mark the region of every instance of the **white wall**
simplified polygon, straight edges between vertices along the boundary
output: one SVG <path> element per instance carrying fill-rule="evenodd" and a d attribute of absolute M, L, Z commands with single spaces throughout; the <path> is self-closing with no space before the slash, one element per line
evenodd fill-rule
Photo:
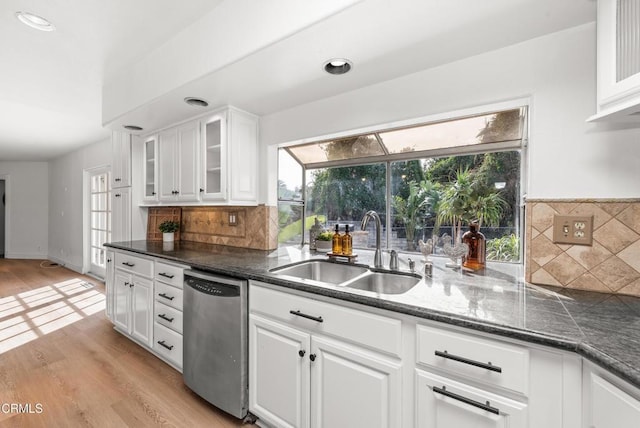
<path fill-rule="evenodd" d="M 0 161 L 0 179 L 6 179 L 6 211 L 7 221 L 5 257 L 10 258 L 46 258 L 48 243 L 48 211 L 49 207 L 48 186 L 48 164 L 44 162 L 10 162 Z"/>
<path fill-rule="evenodd" d="M 49 183 L 48 190 L 50 196 L 48 254 L 48 258 L 79 272 L 83 271 L 83 232 L 84 224 L 83 201 L 84 193 L 83 172 L 87 169 L 111 165 L 111 140 L 107 139 L 84 147 L 78 150 L 50 161 L 49 166 Z"/>
<path fill-rule="evenodd" d="M 596 112 L 595 24 L 591 23 L 456 62 L 297 107 L 261 118 L 262 159 L 269 159 L 269 176 L 273 176 L 275 165 L 272 145 L 313 138 L 327 134 L 346 133 L 369 127 L 379 128 L 381 124 L 421 117 L 524 97 L 531 98 L 530 125 L 530 145 L 529 198 L 640 198 L 640 124 L 631 126 L 586 123 L 585 119 Z M 276 186 L 263 181 L 261 191 L 268 203 L 273 203 Z"/>

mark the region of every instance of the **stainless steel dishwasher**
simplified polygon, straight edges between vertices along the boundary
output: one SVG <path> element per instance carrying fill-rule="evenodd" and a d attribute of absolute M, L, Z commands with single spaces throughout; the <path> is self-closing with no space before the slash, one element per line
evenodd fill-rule
<path fill-rule="evenodd" d="M 218 408 L 238 418 L 244 418 L 248 412 L 248 384 L 247 281 L 223 277 L 193 270 L 185 272 L 184 282 L 183 375 L 185 384 L 197 394 Z"/>

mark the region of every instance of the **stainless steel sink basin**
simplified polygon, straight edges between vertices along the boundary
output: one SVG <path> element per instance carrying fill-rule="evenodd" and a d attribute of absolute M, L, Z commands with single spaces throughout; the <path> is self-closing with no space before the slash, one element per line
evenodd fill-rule
<path fill-rule="evenodd" d="M 421 280 L 420 276 L 408 273 L 376 272 L 372 272 L 369 274 L 361 276 L 343 284 L 346 287 L 379 293 L 380 294 L 401 294 L 406 292 L 415 286 Z"/>
<path fill-rule="evenodd" d="M 356 277 L 368 271 L 367 267 L 361 266 L 344 264 L 320 260 L 311 260 L 309 261 L 301 262 L 294 265 L 272 269 L 270 272 L 282 275 L 286 275 L 302 279 L 306 279 L 335 284 L 340 284 Z"/>

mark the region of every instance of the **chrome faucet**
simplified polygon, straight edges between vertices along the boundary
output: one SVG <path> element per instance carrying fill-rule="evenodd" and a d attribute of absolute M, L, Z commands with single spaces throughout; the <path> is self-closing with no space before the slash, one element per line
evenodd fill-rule
<path fill-rule="evenodd" d="M 379 215 L 375 211 L 371 210 L 366 213 L 362 219 L 361 224 L 361 230 L 365 230 L 369 220 L 371 218 L 375 219 L 376 239 L 376 248 L 374 256 L 374 268 L 382 268 L 383 266 L 382 262 L 381 245 L 381 223 Z"/>

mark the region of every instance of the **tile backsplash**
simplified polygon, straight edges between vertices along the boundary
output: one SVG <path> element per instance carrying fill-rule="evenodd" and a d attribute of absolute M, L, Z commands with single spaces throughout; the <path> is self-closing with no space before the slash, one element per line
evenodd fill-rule
<path fill-rule="evenodd" d="M 599 200 L 527 200 L 526 208 L 525 280 L 531 283 L 603 292 L 624 294 L 640 296 L 640 200 Z M 558 244 L 552 242 L 552 227 L 554 215 L 593 215 L 593 246 Z"/>
<path fill-rule="evenodd" d="M 271 250 L 277 248 L 278 224 L 278 216 L 277 207 L 260 205 L 256 206 L 237 207 L 229 206 L 182 207 L 181 234 L 181 240 L 264 250 Z M 235 215 L 236 225 L 229 225 L 229 214 Z"/>

